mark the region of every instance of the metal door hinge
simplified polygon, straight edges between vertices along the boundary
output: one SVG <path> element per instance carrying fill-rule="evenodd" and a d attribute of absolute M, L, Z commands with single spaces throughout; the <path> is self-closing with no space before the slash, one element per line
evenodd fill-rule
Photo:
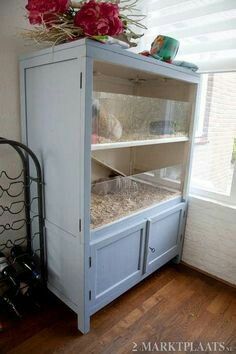
<path fill-rule="evenodd" d="M 82 230 L 82 221 L 83 220 L 79 219 L 79 232 L 83 231 Z"/>
<path fill-rule="evenodd" d="M 89 268 L 93 267 L 92 266 L 92 259 L 93 258 L 89 257 Z"/>
<path fill-rule="evenodd" d="M 92 297 L 92 293 L 90 289 L 89 294 L 89 301 L 91 301 Z"/>
<path fill-rule="evenodd" d="M 83 75 L 81 71 L 80 76 L 80 89 L 82 89 L 83 85 L 82 86 L 83 82 L 82 84 Z"/>

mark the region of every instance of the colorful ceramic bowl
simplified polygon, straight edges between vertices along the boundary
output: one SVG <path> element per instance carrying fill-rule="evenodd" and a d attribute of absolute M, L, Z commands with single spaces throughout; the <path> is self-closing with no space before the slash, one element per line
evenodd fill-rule
<path fill-rule="evenodd" d="M 156 59 L 171 63 L 175 57 L 178 51 L 179 47 L 179 41 L 173 38 L 161 35 L 158 35 L 154 41 L 153 42 L 151 46 L 150 54 Z"/>

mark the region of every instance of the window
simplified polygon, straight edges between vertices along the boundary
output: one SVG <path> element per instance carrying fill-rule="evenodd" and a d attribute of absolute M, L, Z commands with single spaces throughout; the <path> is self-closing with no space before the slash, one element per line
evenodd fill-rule
<path fill-rule="evenodd" d="M 194 151 L 192 181 L 192 193 L 204 196 L 226 203 L 236 205 L 236 72 L 230 72 L 228 73 L 216 73 L 203 75 L 203 80 L 199 111 L 199 122 L 196 134 L 196 142 Z M 199 144 L 199 137 L 207 137 L 203 144 Z"/>
<path fill-rule="evenodd" d="M 207 137 L 208 129 L 208 123 L 206 111 L 207 95 L 210 91 L 209 84 L 209 78 L 208 74 L 203 74 L 205 75 L 202 75 L 201 85 L 200 102 L 198 121 L 198 124 L 196 132 L 196 137 L 198 142 L 205 141 L 201 138 L 203 138 Z"/>

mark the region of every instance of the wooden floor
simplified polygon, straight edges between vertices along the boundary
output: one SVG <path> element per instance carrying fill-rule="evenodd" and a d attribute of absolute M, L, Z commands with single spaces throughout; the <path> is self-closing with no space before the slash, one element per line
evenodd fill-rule
<path fill-rule="evenodd" d="M 200 274 L 183 266 L 167 265 L 92 317 L 91 326 L 91 332 L 87 335 L 81 335 L 76 329 L 76 315 L 53 297 L 40 313 L 25 316 L 24 320 L 8 323 L 11 327 L 0 334 L 0 353 L 35 354 L 56 354 L 105 353 L 113 354 L 120 353 L 131 353 L 135 342 L 143 350 L 142 342 L 153 344 L 163 342 L 185 342 L 204 343 L 218 341 L 224 342 L 236 351 L 236 294 L 235 290 L 217 281 Z"/>

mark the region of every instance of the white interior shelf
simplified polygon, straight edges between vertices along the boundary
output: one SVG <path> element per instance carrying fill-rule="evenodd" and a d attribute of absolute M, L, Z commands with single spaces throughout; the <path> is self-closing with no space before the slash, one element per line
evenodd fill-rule
<path fill-rule="evenodd" d="M 109 149 L 132 147 L 148 145 L 153 145 L 170 143 L 181 142 L 185 142 L 189 141 L 189 137 L 176 137 L 172 138 L 164 138 L 154 139 L 144 140 L 128 141 L 122 142 L 104 143 L 98 144 L 100 143 L 94 144 L 92 144 L 91 149 L 93 151 Z"/>

